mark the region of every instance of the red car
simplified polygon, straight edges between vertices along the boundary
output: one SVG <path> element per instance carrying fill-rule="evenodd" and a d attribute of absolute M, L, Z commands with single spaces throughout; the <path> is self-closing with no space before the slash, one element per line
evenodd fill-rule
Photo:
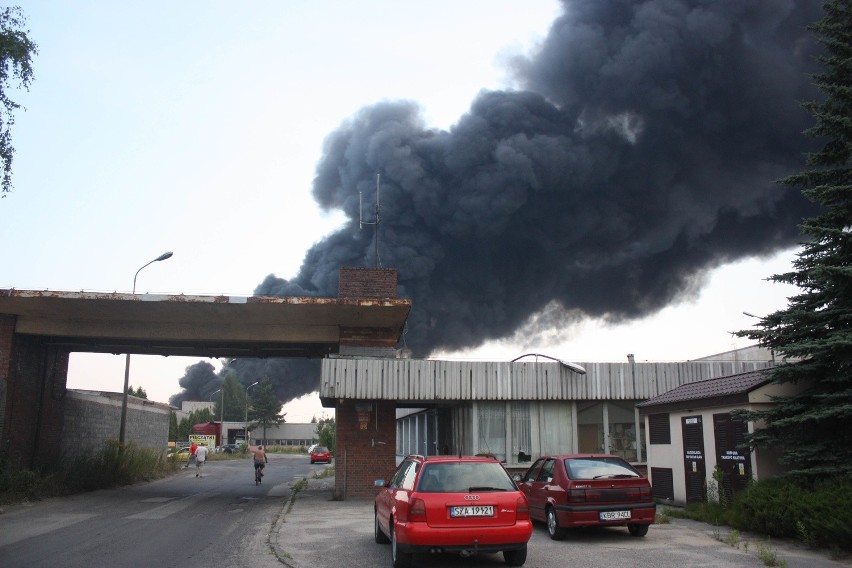
<path fill-rule="evenodd" d="M 310 463 L 313 464 L 317 462 L 322 462 L 331 463 L 331 454 L 328 448 L 320 446 L 316 446 L 310 453 Z"/>
<path fill-rule="evenodd" d="M 391 542 L 393 568 L 409 567 L 414 553 L 458 553 L 466 557 L 474 554 L 502 552 L 507 566 L 522 566 L 526 560 L 527 544 L 533 532 L 526 500 L 500 462 L 490 457 L 407 456 L 388 481 L 378 480 L 375 485 L 382 487 L 375 500 L 375 542 L 384 544 Z"/>
<path fill-rule="evenodd" d="M 533 520 L 546 522 L 551 539 L 560 540 L 566 536 L 566 529 L 590 526 L 626 526 L 632 536 L 641 537 L 647 534 L 649 526 L 655 519 L 656 507 L 648 479 L 621 458 L 613 455 L 575 454 L 567 455 L 544 456 L 536 461 L 519 481 L 520 488 L 529 501 L 530 515 Z"/>

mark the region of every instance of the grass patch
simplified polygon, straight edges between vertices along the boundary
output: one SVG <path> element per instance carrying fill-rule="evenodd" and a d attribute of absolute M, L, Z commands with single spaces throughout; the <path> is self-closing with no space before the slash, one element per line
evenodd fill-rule
<path fill-rule="evenodd" d="M 99 451 L 92 454 L 61 459 L 54 470 L 30 470 L 13 468 L 7 459 L 0 458 L 0 505 L 18 503 L 118 486 L 160 478 L 178 470 L 180 463 L 165 456 L 161 450 L 137 447 L 131 443 L 122 448 L 114 441 L 108 441 Z"/>

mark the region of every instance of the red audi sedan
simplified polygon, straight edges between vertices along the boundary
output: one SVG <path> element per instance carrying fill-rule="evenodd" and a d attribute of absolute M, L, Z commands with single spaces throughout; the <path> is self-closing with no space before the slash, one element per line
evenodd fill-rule
<path fill-rule="evenodd" d="M 519 487 L 529 501 L 531 519 L 546 523 L 551 538 L 555 540 L 564 539 L 567 529 L 590 526 L 626 526 L 632 536 L 640 537 L 646 535 L 650 524 L 654 523 L 656 508 L 649 480 L 620 457 L 610 455 L 574 454 L 566 455 L 544 456 L 537 460 L 519 480 Z"/>
<path fill-rule="evenodd" d="M 527 545 L 533 531 L 526 500 L 500 462 L 491 457 L 407 456 L 388 481 L 377 480 L 376 485 L 382 488 L 375 499 L 375 541 L 382 544 L 391 543 L 392 561 L 394 568 L 409 567 L 415 553 L 458 553 L 465 557 L 480 553 L 502 552 L 506 565 L 521 566 L 526 561 Z"/>

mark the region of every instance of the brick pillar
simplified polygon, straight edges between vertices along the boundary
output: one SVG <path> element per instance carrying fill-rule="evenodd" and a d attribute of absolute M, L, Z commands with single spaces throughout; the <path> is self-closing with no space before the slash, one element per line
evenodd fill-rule
<path fill-rule="evenodd" d="M 9 425 L 7 421 L 9 414 L 7 410 L 9 387 L 11 373 L 12 347 L 12 342 L 17 318 L 13 315 L 4 314 L 0 314 L 0 454 L 4 454 L 8 452 L 9 448 Z"/>
<path fill-rule="evenodd" d="M 0 373 L 5 372 L 2 367 L 7 344 L 11 342 L 6 368 L 4 417 L 3 415 L 2 448 L 13 466 L 30 469 L 55 467 L 61 451 L 61 435 L 69 353 L 47 344 L 45 338 L 13 334 L 10 342 L 0 343 Z M 4 324 L 0 322 L 0 338 L 3 334 Z"/>
<path fill-rule="evenodd" d="M 341 500 L 352 498 L 373 498 L 379 489 L 374 486 L 374 480 L 381 479 L 387 481 L 395 469 L 396 439 L 395 401 L 363 401 L 345 400 L 338 402 L 335 412 L 336 427 L 335 480 L 335 498 Z"/>

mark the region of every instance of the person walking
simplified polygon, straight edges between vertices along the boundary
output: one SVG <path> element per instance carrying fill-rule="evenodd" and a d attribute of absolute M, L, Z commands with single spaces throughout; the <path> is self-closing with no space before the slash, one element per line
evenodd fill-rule
<path fill-rule="evenodd" d="M 195 456 L 198 446 L 197 442 L 192 442 L 189 451 L 189 456 L 187 462 L 184 466 L 184 469 L 188 469 L 192 465 L 195 463 Z"/>
<path fill-rule="evenodd" d="M 197 449 L 195 453 L 196 465 L 196 477 L 203 477 L 202 473 L 202 469 L 207 457 L 208 450 L 206 446 L 200 445 Z"/>

